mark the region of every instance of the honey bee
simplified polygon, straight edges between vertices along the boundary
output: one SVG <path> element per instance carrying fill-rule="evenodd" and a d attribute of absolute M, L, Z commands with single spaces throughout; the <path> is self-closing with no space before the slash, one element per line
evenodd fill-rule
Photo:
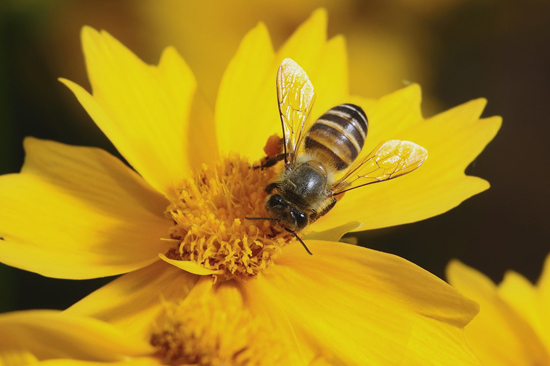
<path fill-rule="evenodd" d="M 358 159 L 364 145 L 368 130 L 368 119 L 362 108 L 353 104 L 341 104 L 330 109 L 306 129 L 306 123 L 313 106 L 315 98 L 314 88 L 306 73 L 297 63 L 290 59 L 284 59 L 279 68 L 276 81 L 278 104 L 282 126 L 283 137 L 280 144 L 282 151 L 275 155 L 266 157 L 258 168 L 267 168 L 284 159 L 284 167 L 277 180 L 267 186 L 265 190 L 268 194 L 264 205 L 270 217 L 246 219 L 276 221 L 287 231 L 294 234 L 309 254 L 312 254 L 297 233 L 303 230 L 310 224 L 326 214 L 334 207 L 343 193 L 357 188 L 402 176 L 417 169 L 426 160 L 428 153 L 426 149 L 410 141 L 391 140 L 381 143 L 368 156 Z"/>

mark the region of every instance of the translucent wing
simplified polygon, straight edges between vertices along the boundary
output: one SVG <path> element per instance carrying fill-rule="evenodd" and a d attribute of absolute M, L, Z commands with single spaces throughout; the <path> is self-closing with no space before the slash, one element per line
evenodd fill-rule
<path fill-rule="evenodd" d="M 277 93 L 279 110 L 282 124 L 284 145 L 285 163 L 294 162 L 296 158 L 296 152 L 299 147 L 304 134 L 304 126 L 314 103 L 315 97 L 313 86 L 306 73 L 297 63 L 290 59 L 284 59 L 278 70 L 277 77 Z"/>
<path fill-rule="evenodd" d="M 428 153 L 426 149 L 414 143 L 408 141 L 390 140 L 379 145 L 365 158 L 356 162 L 344 176 L 333 185 L 332 190 L 334 196 L 353 189 L 366 185 L 384 181 L 402 176 L 415 170 L 426 160 Z"/>

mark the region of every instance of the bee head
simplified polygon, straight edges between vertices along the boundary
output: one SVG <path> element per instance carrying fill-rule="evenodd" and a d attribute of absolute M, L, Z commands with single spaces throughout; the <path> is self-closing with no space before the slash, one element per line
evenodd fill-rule
<path fill-rule="evenodd" d="M 279 194 L 274 194 L 269 196 L 265 205 L 267 211 L 278 219 L 285 228 L 295 231 L 299 231 L 305 228 L 309 223 L 309 218 L 307 214 L 300 210 L 292 206 Z"/>

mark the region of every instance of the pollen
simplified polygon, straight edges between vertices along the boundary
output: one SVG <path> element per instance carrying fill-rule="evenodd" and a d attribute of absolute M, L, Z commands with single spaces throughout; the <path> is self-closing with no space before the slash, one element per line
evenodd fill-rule
<path fill-rule="evenodd" d="M 176 366 L 181 365 L 216 366 L 221 365 L 244 366 L 270 366 L 278 364 L 283 354 L 283 346 L 261 322 L 242 306 L 242 301 L 229 301 L 215 297 L 207 299 L 185 300 L 179 303 L 166 303 L 165 316 L 154 327 L 150 342 L 157 350 L 157 354 L 164 364 Z"/>
<path fill-rule="evenodd" d="M 247 217 L 266 217 L 265 201 L 266 197 L 265 187 L 276 179 L 277 169 L 254 169 L 245 158 L 233 154 L 210 166 L 204 165 L 193 177 L 185 180 L 176 200 L 167 208 L 166 215 L 174 221 L 169 231 L 170 239 L 177 243 L 166 255 L 169 259 L 194 262 L 206 269 L 222 275 L 225 279 L 254 276 L 272 264 L 274 256 L 278 254 L 282 247 L 292 240 L 291 235 L 267 220 L 248 220 Z"/>

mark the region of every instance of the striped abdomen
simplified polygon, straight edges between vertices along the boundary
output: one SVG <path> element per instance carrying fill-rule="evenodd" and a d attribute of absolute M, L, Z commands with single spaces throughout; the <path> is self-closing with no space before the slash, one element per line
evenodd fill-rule
<path fill-rule="evenodd" d="M 346 169 L 358 156 L 364 144 L 368 129 L 368 121 L 366 115 L 360 106 L 350 104 L 341 104 L 331 109 L 321 116 L 312 126 L 308 132 L 305 139 L 305 144 L 306 152 L 310 154 L 320 155 L 333 163 L 334 167 L 338 170 Z"/>

